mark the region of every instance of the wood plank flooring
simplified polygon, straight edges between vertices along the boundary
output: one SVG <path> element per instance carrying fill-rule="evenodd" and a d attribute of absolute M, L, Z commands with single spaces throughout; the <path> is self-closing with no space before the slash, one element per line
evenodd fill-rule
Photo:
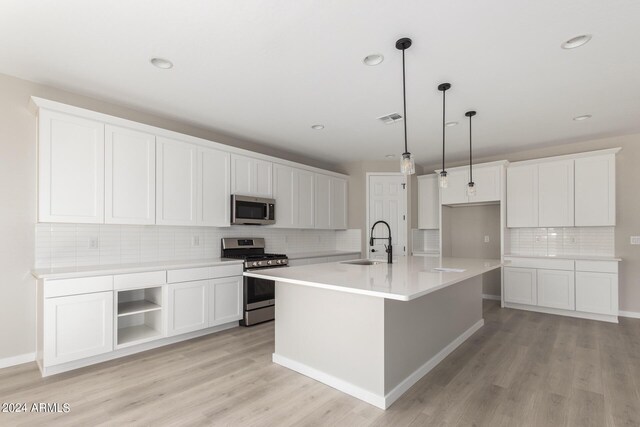
<path fill-rule="evenodd" d="M 239 328 L 71 372 L 43 379 L 34 363 L 0 370 L 0 402 L 25 402 L 70 403 L 70 413 L 0 413 L 0 426 L 60 425 L 69 426 L 179 425 L 290 426 L 640 426 L 640 320 L 622 318 L 619 325 L 500 308 L 496 301 L 484 301 L 485 326 L 412 388 L 387 411 L 383 411 L 306 377 L 272 363 L 274 323 L 248 328 Z"/>

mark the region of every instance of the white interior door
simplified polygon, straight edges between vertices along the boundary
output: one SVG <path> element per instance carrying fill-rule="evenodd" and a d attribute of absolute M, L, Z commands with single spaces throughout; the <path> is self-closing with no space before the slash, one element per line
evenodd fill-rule
<path fill-rule="evenodd" d="M 407 204 L 406 191 L 406 179 L 404 175 L 398 174 L 369 174 L 368 179 L 368 211 L 367 240 L 371 237 L 371 227 L 378 220 L 385 220 L 390 225 L 394 256 L 406 256 L 406 208 Z M 374 240 L 374 246 L 369 246 L 367 241 L 369 259 L 386 259 L 385 246 L 387 240 Z M 386 226 L 379 224 L 374 231 L 373 237 L 388 237 L 388 232 Z"/>

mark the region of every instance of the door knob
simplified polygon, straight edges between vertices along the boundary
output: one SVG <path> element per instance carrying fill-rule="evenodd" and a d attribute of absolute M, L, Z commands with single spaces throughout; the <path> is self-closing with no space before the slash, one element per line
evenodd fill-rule
<path fill-rule="evenodd" d="M 371 249 L 371 252 L 376 252 L 376 249 Z"/>

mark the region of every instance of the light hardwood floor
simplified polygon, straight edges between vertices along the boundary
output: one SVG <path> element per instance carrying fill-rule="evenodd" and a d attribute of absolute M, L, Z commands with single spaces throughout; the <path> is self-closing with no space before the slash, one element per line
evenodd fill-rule
<path fill-rule="evenodd" d="M 239 328 L 48 378 L 42 379 L 34 363 L 0 370 L 0 402 L 68 402 L 72 412 L 65 414 L 0 414 L 0 425 L 79 425 L 224 425 L 243 426 L 327 425 L 348 426 L 360 425 L 427 426 L 479 425 L 494 426 L 640 426 L 640 321 L 622 318 L 619 325 L 500 308 L 496 301 L 484 301 L 485 326 L 413 387 L 387 411 L 383 411 L 308 378 L 271 363 L 273 323 L 247 328 Z"/>

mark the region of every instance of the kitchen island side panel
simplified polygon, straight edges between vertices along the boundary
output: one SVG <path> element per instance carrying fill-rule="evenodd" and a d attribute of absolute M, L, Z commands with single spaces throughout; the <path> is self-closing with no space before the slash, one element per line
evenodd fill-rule
<path fill-rule="evenodd" d="M 380 397 L 384 396 L 384 299 L 375 297 L 280 282 L 276 282 L 275 344 L 274 361 L 284 358 L 327 376 L 337 378 L 351 386 L 371 393 Z M 308 371 L 295 369 L 301 373 L 313 377 Z M 328 383 L 320 377 L 315 379 Z"/>
<path fill-rule="evenodd" d="M 409 378 L 448 346 L 468 332 L 482 320 L 482 276 L 476 276 L 469 279 L 408 302 L 385 299 L 385 395 Z"/>

